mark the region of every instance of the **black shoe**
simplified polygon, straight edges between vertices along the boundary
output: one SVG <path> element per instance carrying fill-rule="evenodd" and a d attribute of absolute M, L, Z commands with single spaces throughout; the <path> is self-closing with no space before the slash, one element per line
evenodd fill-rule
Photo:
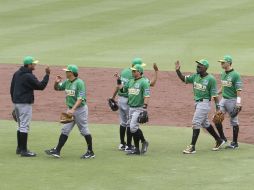
<path fill-rule="evenodd" d="M 16 149 L 16 153 L 17 155 L 21 154 L 21 150 L 18 146 Z"/>
<path fill-rule="evenodd" d="M 195 146 L 193 145 L 188 145 L 186 149 L 184 150 L 183 151 L 184 154 L 195 154 L 196 153 Z"/>
<path fill-rule="evenodd" d="M 224 148 L 229 149 L 234 149 L 239 148 L 239 146 L 237 142 L 231 142 L 230 145 L 229 145 Z"/>
<path fill-rule="evenodd" d="M 22 156 L 20 157 L 36 157 L 36 153 L 32 152 L 31 152 L 28 150 L 24 151 L 21 151 L 20 155 Z"/>
<path fill-rule="evenodd" d="M 120 144 L 118 148 L 119 150 L 124 151 L 125 151 L 126 147 L 126 144 Z"/>
<path fill-rule="evenodd" d="M 140 155 L 140 151 L 138 149 L 134 149 L 134 150 L 128 152 L 127 155 Z"/>
<path fill-rule="evenodd" d="M 95 157 L 95 155 L 93 151 L 88 150 L 85 154 L 80 157 L 82 159 L 96 158 Z"/>
<path fill-rule="evenodd" d="M 141 154 L 142 154 L 146 153 L 149 145 L 150 144 L 146 141 L 145 140 L 142 144 L 141 150 Z"/>
<path fill-rule="evenodd" d="M 217 141 L 215 147 L 211 149 L 214 151 L 218 151 L 225 143 L 225 141 L 223 140 L 219 140 L 221 141 Z"/>
<path fill-rule="evenodd" d="M 57 151 L 56 148 L 53 148 L 49 150 L 45 150 L 45 153 L 52 156 L 56 158 L 60 158 L 60 152 Z"/>
<path fill-rule="evenodd" d="M 123 151 L 128 152 L 135 150 L 135 146 L 131 145 L 132 146 L 126 146 L 125 150 Z"/>

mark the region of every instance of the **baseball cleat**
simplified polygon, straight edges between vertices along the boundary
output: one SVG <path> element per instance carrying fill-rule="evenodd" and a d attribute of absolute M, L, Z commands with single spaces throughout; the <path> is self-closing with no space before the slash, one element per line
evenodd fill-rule
<path fill-rule="evenodd" d="M 196 153 L 195 146 L 193 145 L 188 145 L 186 149 L 184 150 L 183 151 L 184 154 L 192 154 Z"/>
<path fill-rule="evenodd" d="M 134 150 L 127 152 L 126 156 L 127 155 L 140 155 L 140 150 L 139 150 L 135 148 Z"/>
<path fill-rule="evenodd" d="M 216 151 L 220 149 L 225 143 L 225 141 L 223 140 L 219 141 L 217 141 L 215 147 L 211 149 L 214 151 Z"/>
<path fill-rule="evenodd" d="M 124 144 L 120 144 L 118 148 L 119 150 L 124 151 L 125 151 L 126 147 L 126 145 Z"/>
<path fill-rule="evenodd" d="M 227 146 L 224 148 L 229 149 L 235 149 L 239 148 L 239 146 L 237 142 L 232 142 Z"/>
<path fill-rule="evenodd" d="M 88 150 L 85 154 L 80 157 L 82 159 L 96 158 L 95 157 L 95 155 L 93 151 Z"/>
<path fill-rule="evenodd" d="M 141 154 L 145 154 L 147 151 L 149 144 L 147 141 L 144 141 L 142 144 L 141 150 Z"/>
<path fill-rule="evenodd" d="M 45 153 L 52 156 L 56 158 L 60 158 L 60 152 L 57 151 L 56 148 L 53 148 L 49 150 L 45 150 Z"/>
<path fill-rule="evenodd" d="M 24 151 L 21 151 L 20 156 L 23 157 L 36 157 L 36 153 L 32 152 L 31 152 L 28 150 Z"/>
<path fill-rule="evenodd" d="M 135 148 L 136 147 L 132 145 L 129 147 L 130 146 L 126 146 L 125 151 L 125 152 L 129 152 L 134 150 Z"/>

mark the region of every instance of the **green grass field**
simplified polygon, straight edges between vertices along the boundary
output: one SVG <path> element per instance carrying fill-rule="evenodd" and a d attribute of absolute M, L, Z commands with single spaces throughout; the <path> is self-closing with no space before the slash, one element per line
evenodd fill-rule
<path fill-rule="evenodd" d="M 174 70 L 174 62 L 178 59 L 183 62 L 182 71 L 195 71 L 195 59 L 208 58 L 210 65 L 209 72 L 217 73 L 221 72 L 220 64 L 215 62 L 225 54 L 232 54 L 234 62 L 233 66 L 243 75 L 253 75 L 252 63 L 254 46 L 253 29 L 254 5 L 252 0 L 226 0 L 222 1 L 214 0 L 174 0 L 170 1 L 162 0 L 53 0 L 0 0 L 0 64 L 11 63 L 21 63 L 24 55 L 32 55 L 39 59 L 42 64 L 59 65 L 75 64 L 85 67 L 110 67 L 121 68 L 129 66 L 131 61 L 135 57 L 142 57 L 150 69 L 153 62 L 157 62 L 161 70 Z M 15 122 L 9 121 L 0 121 L 0 165 L 1 169 L 0 182 L 0 190 L 24 189 L 43 190 L 61 189 L 90 190 L 141 190 L 145 189 L 164 190 L 190 190 L 194 189 L 217 190 L 245 190 L 252 189 L 254 162 L 253 145 L 240 144 L 240 149 L 236 151 L 226 151 L 212 152 L 213 140 L 206 134 L 202 133 L 198 142 L 196 155 L 183 155 L 182 151 L 189 142 L 191 135 L 191 128 L 158 127 L 160 126 L 142 127 L 150 143 L 149 151 L 147 155 L 140 157 L 129 157 L 117 150 L 118 142 L 118 125 L 89 125 L 93 134 L 96 159 L 90 160 L 79 160 L 80 155 L 84 153 L 85 142 L 76 128 L 72 133 L 69 140 L 63 150 L 61 159 L 55 159 L 45 155 L 44 150 L 55 145 L 57 141 L 61 126 L 56 123 L 33 122 L 29 140 L 30 149 L 38 153 L 38 158 L 21 158 L 15 154 L 16 138 Z"/>
<path fill-rule="evenodd" d="M 216 61 L 225 54 L 232 54 L 234 61 L 234 67 L 244 74 L 253 75 L 253 69 L 249 68 L 254 57 L 253 52 L 253 45 L 254 41 L 253 34 L 254 26 L 253 22 L 254 12 L 254 5 L 252 0 L 227 0 L 223 1 L 213 0 L 176 0 L 172 1 L 158 0 L 132 0 L 126 1 L 120 0 L 75 0 L 71 1 L 65 0 L 22 0 L 18 1 L 10 0 L 0 0 L 0 36 L 1 40 L 0 47 L 0 63 L 20 63 L 24 55 L 33 55 L 39 58 L 43 64 L 57 65 L 76 64 L 80 66 L 111 67 L 124 67 L 129 66 L 132 58 L 138 56 L 143 58 L 147 63 L 158 62 L 162 70 L 172 70 L 174 61 L 179 59 L 185 63 L 182 68 L 186 71 L 194 71 L 195 60 L 205 57 L 211 62 L 210 72 L 220 72 L 220 66 Z"/>
<path fill-rule="evenodd" d="M 171 189 L 188 190 L 200 188 L 209 190 L 220 189 L 226 190 L 251 189 L 254 184 L 252 180 L 254 176 L 253 171 L 254 168 L 253 145 L 241 144 L 239 150 L 224 150 L 217 152 L 210 151 L 214 143 L 211 137 L 204 133 L 201 133 L 197 148 L 197 155 L 182 155 L 182 149 L 189 143 L 191 131 L 191 128 L 181 128 L 150 126 L 141 127 L 150 143 L 148 154 L 140 157 L 129 157 L 122 152 L 117 150 L 118 143 L 118 127 L 113 125 L 89 125 L 93 135 L 96 158 L 89 160 L 82 160 L 78 158 L 84 151 L 85 141 L 76 128 L 72 131 L 71 135 L 62 151 L 62 158 L 56 159 L 48 156 L 44 154 L 44 150 L 50 148 L 56 144 L 61 127 L 57 123 L 35 122 L 32 123 L 32 130 L 29 137 L 29 147 L 38 153 L 38 157 L 34 158 L 23 158 L 15 155 L 16 134 L 15 123 L 11 121 L 0 121 L 0 145 L 1 157 L 0 161 L 1 169 L 0 182 L 1 190 L 20 189 L 48 190 L 55 189 L 75 189 L 100 190 L 105 189 L 109 190 L 127 189 L 139 190 L 152 189 L 165 190 Z"/>

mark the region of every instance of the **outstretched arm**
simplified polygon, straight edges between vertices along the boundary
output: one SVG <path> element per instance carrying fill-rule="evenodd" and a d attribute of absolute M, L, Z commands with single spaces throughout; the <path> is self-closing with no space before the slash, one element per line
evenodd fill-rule
<path fill-rule="evenodd" d="M 154 63 L 153 66 L 154 71 L 154 75 L 150 83 L 150 86 L 153 87 L 155 86 L 157 80 L 158 74 L 158 67 L 156 63 Z"/>
<path fill-rule="evenodd" d="M 178 76 L 184 83 L 185 81 L 185 76 L 181 73 L 180 68 L 180 62 L 177 60 L 175 63 L 175 69 Z"/>

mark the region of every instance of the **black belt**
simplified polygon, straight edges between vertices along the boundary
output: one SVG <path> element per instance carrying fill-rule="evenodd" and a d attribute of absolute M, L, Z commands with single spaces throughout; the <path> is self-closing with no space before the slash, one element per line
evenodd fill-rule
<path fill-rule="evenodd" d="M 195 100 L 195 102 L 203 102 L 204 100 L 208 100 L 208 99 L 198 99 L 200 100 Z M 209 101 L 211 101 L 211 99 L 209 99 Z"/>

